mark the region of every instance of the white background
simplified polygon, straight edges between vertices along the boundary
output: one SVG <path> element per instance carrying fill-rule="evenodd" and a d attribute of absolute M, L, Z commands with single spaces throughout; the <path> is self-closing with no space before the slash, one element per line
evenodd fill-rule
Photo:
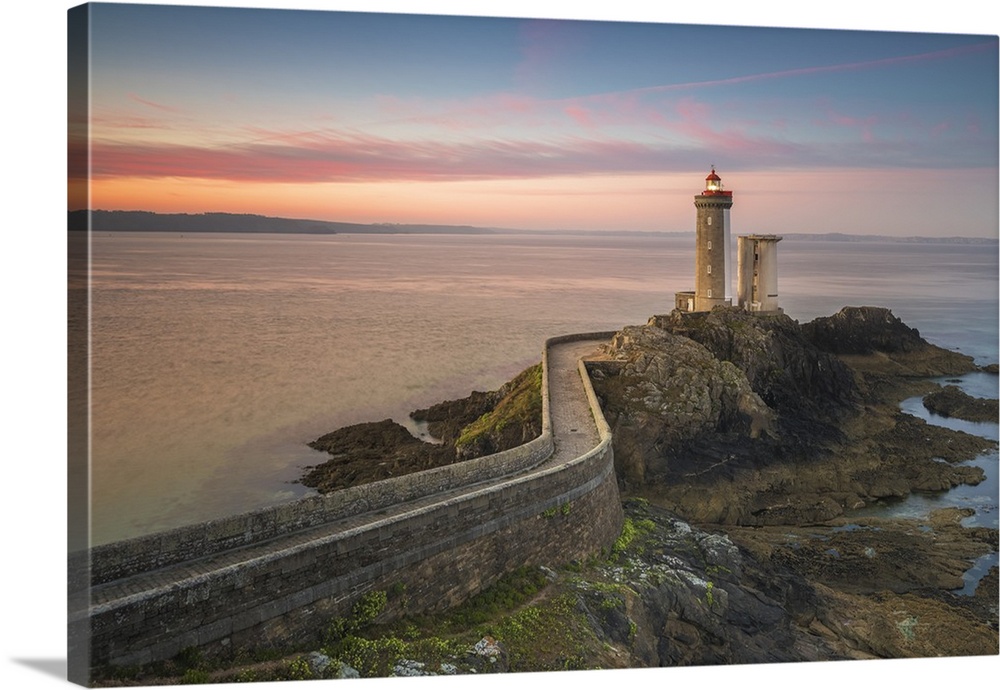
<path fill-rule="evenodd" d="M 2 283 L 3 407 L 2 411 L 4 492 L 2 589 L 0 687 L 18 689 L 59 687 L 65 685 L 65 546 L 66 496 L 65 233 L 66 212 L 65 121 L 66 10 L 75 4 L 56 0 L 17 0 L 4 6 L 0 45 L 3 55 L 2 202 L 9 214 L 3 226 Z M 551 0 L 412 1 L 330 1 L 208 2 L 192 0 L 175 4 L 543 17 L 718 24 L 997 34 L 997 9 L 989 0 L 959 3 L 842 1 L 826 3 L 720 0 L 680 4 L 641 0 L 555 2 Z M 861 662 L 574 673 L 570 675 L 535 674 L 475 679 L 474 688 L 501 688 L 513 683 L 531 688 L 571 683 L 584 689 L 619 684 L 635 688 L 674 686 L 704 689 L 728 685 L 786 687 L 808 683 L 820 687 L 904 686 L 908 688 L 974 687 L 996 681 L 999 657 L 965 659 Z M 353 688 L 468 688 L 471 678 L 405 679 L 354 682 Z M 253 687 L 289 687 L 270 682 Z"/>

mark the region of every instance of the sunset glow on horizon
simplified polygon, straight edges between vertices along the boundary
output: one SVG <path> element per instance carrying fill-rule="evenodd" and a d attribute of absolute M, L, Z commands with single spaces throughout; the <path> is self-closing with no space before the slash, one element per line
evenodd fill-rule
<path fill-rule="evenodd" d="M 366 223 L 422 223 L 534 229 L 689 231 L 692 201 L 712 164 L 735 195 L 734 226 L 738 232 L 816 232 L 993 237 L 997 227 L 997 39 L 990 36 L 747 28 L 195 7 L 97 4 L 92 6 L 90 145 L 90 208 L 186 213 L 226 212 Z M 70 209 L 88 206 L 80 180 L 70 180 Z M 87 156 L 87 141 L 71 129 L 71 155 Z M 960 224 L 955 224 L 955 204 L 964 209 Z"/>

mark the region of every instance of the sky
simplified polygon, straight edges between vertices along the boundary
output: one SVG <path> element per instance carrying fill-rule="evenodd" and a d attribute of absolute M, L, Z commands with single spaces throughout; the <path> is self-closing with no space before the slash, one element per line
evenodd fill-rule
<path fill-rule="evenodd" d="M 734 197 L 733 224 L 735 232 L 845 232 L 870 234 L 993 237 L 997 235 L 997 36 L 716 26 L 632 21 L 596 21 L 106 4 L 93 5 L 90 61 L 90 201 L 81 180 L 70 180 L 70 207 L 195 213 L 216 211 L 369 223 L 429 223 L 536 229 L 682 231 L 693 228 L 693 201 L 713 164 Z M 71 121 L 70 155 L 86 157 L 86 112 Z"/>

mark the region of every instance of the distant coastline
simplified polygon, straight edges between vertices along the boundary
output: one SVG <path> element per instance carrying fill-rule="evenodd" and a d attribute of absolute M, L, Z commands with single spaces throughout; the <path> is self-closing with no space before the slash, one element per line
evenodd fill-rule
<path fill-rule="evenodd" d="M 566 229 L 554 230 L 541 230 L 450 225 L 381 223 L 365 224 L 344 222 L 273 217 L 260 215 L 217 212 L 190 214 L 167 214 L 145 211 L 95 210 L 90 212 L 93 232 L 145 232 L 323 234 L 501 234 L 619 236 L 674 236 L 693 235 L 693 231 L 581 230 Z M 839 233 L 781 233 L 784 238 L 800 241 L 851 242 L 893 242 L 978 245 L 999 246 L 999 238 L 898 236 Z M 73 231 L 87 231 L 87 209 L 68 211 L 68 230 Z"/>

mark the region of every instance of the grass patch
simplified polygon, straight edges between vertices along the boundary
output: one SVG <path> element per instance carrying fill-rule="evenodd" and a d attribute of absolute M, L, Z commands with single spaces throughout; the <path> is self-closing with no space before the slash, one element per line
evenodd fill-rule
<path fill-rule="evenodd" d="M 512 380 L 509 386 L 509 391 L 497 404 L 493 410 L 483 415 L 474 422 L 463 428 L 455 444 L 457 449 L 472 446 L 485 437 L 500 433 L 510 424 L 537 426 L 540 430 L 542 407 L 541 393 L 542 381 L 542 365 L 538 364 L 525 370 Z"/>
<path fill-rule="evenodd" d="M 445 614 L 447 620 L 451 628 L 467 628 L 482 624 L 496 617 L 503 612 L 510 611 L 527 602 L 539 592 L 548 582 L 544 573 L 537 567 L 523 567 L 497 580 L 495 584 Z"/>

